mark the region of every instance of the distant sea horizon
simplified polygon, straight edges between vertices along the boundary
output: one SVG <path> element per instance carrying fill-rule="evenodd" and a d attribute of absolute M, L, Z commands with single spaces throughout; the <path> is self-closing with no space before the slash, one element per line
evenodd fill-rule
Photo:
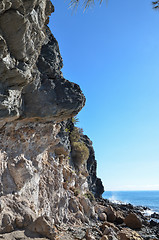
<path fill-rule="evenodd" d="M 116 203 L 124 203 L 128 204 L 129 203 L 135 206 L 144 206 L 150 208 L 152 211 L 153 212 L 159 213 L 159 190 L 146 190 L 148 191 L 142 190 L 138 190 L 134 191 L 130 190 L 128 191 L 105 191 L 103 194 L 103 198 L 104 198 Z"/>

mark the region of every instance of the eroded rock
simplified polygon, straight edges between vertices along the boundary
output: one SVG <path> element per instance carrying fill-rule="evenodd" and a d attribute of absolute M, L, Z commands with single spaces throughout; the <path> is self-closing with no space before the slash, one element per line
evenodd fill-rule
<path fill-rule="evenodd" d="M 20 1 L 22 0 L 6 1 L 1 1 L 0 20 L 0 123 L 2 127 L 7 122 L 13 121 L 21 117 L 26 119 L 41 118 L 46 120 L 50 119 L 59 121 L 75 115 L 81 110 L 85 103 L 85 97 L 77 84 L 68 81 L 63 78 L 61 71 L 63 65 L 57 41 L 53 36 L 47 26 L 49 15 L 55 10 L 50 0 Z"/>
<path fill-rule="evenodd" d="M 122 229 L 118 234 L 118 236 L 119 240 L 143 240 L 143 238 L 136 232 L 132 230 L 128 229 L 124 228 L 126 229 Z"/>
<path fill-rule="evenodd" d="M 112 206 L 108 206 L 106 209 L 107 217 L 109 222 L 114 222 L 116 219 L 116 213 L 115 208 L 114 210 Z"/>
<path fill-rule="evenodd" d="M 139 219 L 139 215 L 138 217 L 135 213 L 130 213 L 124 220 L 125 224 L 129 227 L 133 229 L 140 229 L 142 226 L 142 222 L 140 218 Z"/>

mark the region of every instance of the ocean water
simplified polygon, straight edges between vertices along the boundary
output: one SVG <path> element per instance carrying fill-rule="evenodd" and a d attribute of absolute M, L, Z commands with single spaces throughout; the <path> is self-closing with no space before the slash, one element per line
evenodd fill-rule
<path fill-rule="evenodd" d="M 145 206 L 149 208 L 154 212 L 155 212 L 159 213 L 159 191 L 115 191 L 109 192 L 111 191 L 107 191 L 103 193 L 103 198 L 108 199 L 113 202 L 119 203 L 118 202 L 130 203 L 135 206 Z"/>

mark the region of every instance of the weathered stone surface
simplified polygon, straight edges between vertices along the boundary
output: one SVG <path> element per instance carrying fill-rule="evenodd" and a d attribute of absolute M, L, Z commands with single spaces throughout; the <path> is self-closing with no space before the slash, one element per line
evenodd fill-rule
<path fill-rule="evenodd" d="M 22 0 L 6 1 L 1 1 L 0 16 L 0 125 L 2 126 L 7 122 L 12 121 L 20 117 L 29 119 L 34 118 L 41 118 L 46 120 L 50 119 L 59 121 L 68 118 L 77 114 L 85 104 L 85 98 L 77 84 L 69 82 L 62 77 L 61 69 L 63 65 L 57 42 L 46 25 L 48 22 L 48 17 L 54 9 L 51 1 L 47 0 L 21 1 Z"/>
<path fill-rule="evenodd" d="M 111 228 L 106 225 L 105 224 L 103 234 L 106 235 L 108 235 L 110 233 L 111 229 Z"/>
<path fill-rule="evenodd" d="M 124 221 L 124 216 L 122 212 L 120 211 L 116 211 L 116 220 L 115 220 L 118 224 L 122 224 Z"/>
<path fill-rule="evenodd" d="M 84 212 L 88 218 L 93 218 L 97 215 L 95 215 L 94 207 L 91 203 L 88 198 L 83 197 L 82 196 L 79 200 L 82 206 L 83 206 Z"/>
<path fill-rule="evenodd" d="M 75 213 L 79 211 L 79 204 L 76 198 L 71 198 L 69 201 L 69 209 L 70 211 Z"/>
<path fill-rule="evenodd" d="M 1 136 L 0 141 L 0 212 L 0 233 L 9 232 L 16 229 L 23 229 L 30 225 L 32 226 L 40 216 L 46 216 L 49 220 L 49 225 L 59 225 L 62 223 L 78 224 L 85 223 L 89 223 L 90 219 L 97 219 L 93 205 L 88 198 L 83 197 L 79 198 L 75 197 L 75 192 L 70 189 L 78 188 L 80 194 L 86 194 L 88 191 L 87 177 L 80 174 L 76 174 L 74 166 L 71 161 L 71 155 L 69 139 L 69 133 L 64 130 L 66 126 L 66 122 L 61 123 L 33 121 L 34 122 L 16 121 L 12 123 L 8 123 L 0 129 Z M 66 182 L 67 184 L 67 188 L 63 187 Z M 42 236 L 47 236 L 46 233 Z M 38 230 L 36 233 L 40 233 Z"/>
<path fill-rule="evenodd" d="M 99 220 L 103 221 L 107 221 L 107 215 L 104 213 L 100 213 L 98 214 Z"/>
<path fill-rule="evenodd" d="M 142 227 L 142 223 L 140 218 L 134 213 L 130 213 L 124 220 L 125 224 L 129 227 L 133 229 L 140 229 Z"/>
<path fill-rule="evenodd" d="M 117 226 L 115 226 L 115 224 L 105 221 L 101 226 L 102 231 L 103 231 L 104 233 L 105 229 L 112 228 L 115 233 L 116 231 L 116 234 L 119 230 Z"/>
<path fill-rule="evenodd" d="M 101 198 L 104 191 L 104 187 L 100 178 L 97 178 L 96 171 L 97 173 L 97 161 L 95 159 L 95 153 L 92 144 L 93 144 L 92 142 L 87 135 L 83 135 L 82 138 L 82 139 L 88 148 L 90 153 L 89 157 L 87 161 L 87 169 L 89 174 L 88 177 L 88 182 L 90 191 L 96 196 L 94 197 Z"/>
<path fill-rule="evenodd" d="M 143 238 L 136 232 L 132 230 L 128 229 L 124 228 L 126 229 L 122 229 L 118 234 L 118 239 L 121 240 L 143 240 Z"/>
<path fill-rule="evenodd" d="M 0 0 L 0 7 L 0 239 L 8 240 L 41 239 L 51 239 L 68 240 L 81 239 L 98 240 L 103 239 L 116 240 L 122 238 L 141 239 L 129 229 L 125 232 L 123 221 L 123 216 L 127 215 L 130 209 L 141 217 L 146 227 L 140 231 L 145 240 L 149 236 L 154 239 L 158 237 L 158 224 L 150 223 L 142 216 L 141 211 L 137 210 L 131 205 L 119 206 L 111 204 L 101 198 L 104 188 L 101 181 L 96 175 L 96 162 L 91 140 L 81 132 L 79 141 L 83 142 L 89 150 L 89 159 L 78 168 L 73 160 L 73 151 L 70 134 L 74 127 L 72 116 L 76 115 L 85 104 L 85 98 L 80 88 L 77 84 L 70 82 L 64 78 L 61 71 L 63 63 L 58 44 L 48 27 L 49 17 L 54 8 L 50 0 Z M 108 214 L 108 221 L 114 222 L 114 224 L 106 221 Z M 99 198 L 95 200 L 94 196 Z M 101 221 L 105 221 L 102 225 Z"/>
<path fill-rule="evenodd" d="M 33 233 L 27 232 L 23 230 L 18 230 L 14 231 L 10 233 L 6 233 L 2 235 L 1 233 L 0 238 L 2 240 L 46 240 L 49 238 L 42 238 L 40 234 Z"/>
<path fill-rule="evenodd" d="M 41 234 L 42 236 L 46 236 L 47 237 L 51 240 L 54 240 L 56 235 L 57 231 L 55 227 L 56 226 L 51 226 L 51 225 L 44 217 L 40 217 L 36 219 L 36 221 L 31 224 L 28 228 L 31 232 L 33 232 Z"/>
<path fill-rule="evenodd" d="M 108 206 L 106 209 L 107 217 L 109 222 L 114 222 L 116 219 L 116 212 L 113 208 L 112 206 Z"/>
<path fill-rule="evenodd" d="M 34 118 L 51 119 L 61 121 L 77 114 L 81 110 L 85 103 L 85 99 L 78 85 L 74 83 L 68 81 L 63 78 L 57 79 L 48 79 L 45 77 L 38 88 L 35 89 L 34 83 L 29 84 L 23 91 L 24 107 L 24 111 L 22 116 L 26 118 Z"/>

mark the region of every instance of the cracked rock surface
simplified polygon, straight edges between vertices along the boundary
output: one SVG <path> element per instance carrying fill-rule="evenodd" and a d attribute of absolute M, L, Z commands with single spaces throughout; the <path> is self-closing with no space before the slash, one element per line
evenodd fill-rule
<path fill-rule="evenodd" d="M 47 25 L 49 21 L 49 16 L 55 10 L 50 0 L 0 0 L 0 239 L 7 240 L 41 239 L 72 240 L 76 239 L 91 240 L 128 240 L 159 239 L 159 226 L 155 219 L 158 215 L 153 216 L 153 220 L 144 216 L 142 208 L 138 208 L 128 205 L 118 205 L 102 199 L 104 189 L 101 179 L 97 178 L 96 172 L 97 164 L 91 140 L 78 128 L 74 126 L 73 117 L 85 106 L 85 98 L 79 86 L 65 79 L 61 71 L 63 63 L 58 44 Z"/>
<path fill-rule="evenodd" d="M 50 0 L 34 0 L 30 1 L 22 0 L 2 0 L 0 4 L 0 125 L 2 126 L 6 123 L 20 118 L 27 119 L 35 118 L 57 120 L 59 121 L 75 115 L 81 110 L 85 103 L 85 98 L 78 85 L 63 78 L 61 71 L 63 65 L 57 41 L 51 33 L 47 26 L 49 19 L 49 15 L 55 10 Z"/>

